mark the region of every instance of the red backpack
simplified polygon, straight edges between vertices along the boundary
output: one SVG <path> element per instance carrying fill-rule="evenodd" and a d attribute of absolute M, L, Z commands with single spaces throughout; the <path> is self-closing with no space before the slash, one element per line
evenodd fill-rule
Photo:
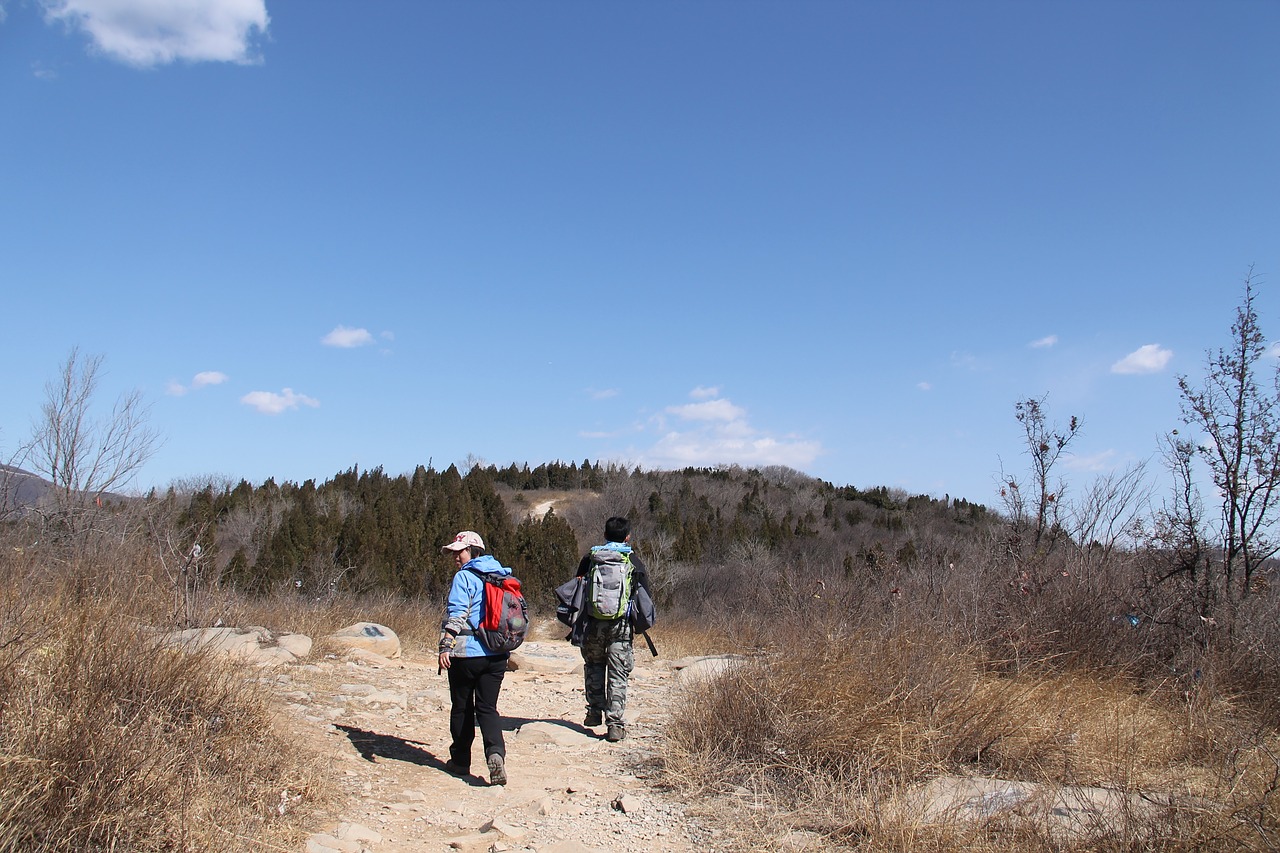
<path fill-rule="evenodd" d="M 470 569 L 484 581 L 480 619 L 474 634 L 489 651 L 495 654 L 509 652 L 519 647 L 525 640 L 528 629 L 527 605 L 518 579 L 513 576 L 486 573 Z"/>

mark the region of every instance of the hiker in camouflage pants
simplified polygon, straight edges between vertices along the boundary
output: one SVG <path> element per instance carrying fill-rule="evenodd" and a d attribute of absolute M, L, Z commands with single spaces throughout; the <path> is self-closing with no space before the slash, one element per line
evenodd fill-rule
<path fill-rule="evenodd" d="M 584 664 L 584 683 L 588 706 L 588 724 L 592 723 L 592 712 L 603 715 L 603 721 L 615 735 L 625 730 L 624 716 L 629 677 L 634 667 L 633 632 L 629 623 L 624 619 L 608 622 L 593 619 L 587 628 L 581 647 Z"/>
<path fill-rule="evenodd" d="M 591 727 L 607 724 L 606 739 L 613 743 L 626 737 L 625 718 L 628 681 L 634 667 L 633 630 L 627 619 L 601 620 L 586 614 L 584 608 L 576 623 L 573 638 L 575 644 L 580 645 L 584 662 L 584 681 L 587 709 L 584 725 Z M 632 590 L 642 587 L 650 593 L 647 570 L 630 546 L 630 523 L 626 518 L 610 517 L 605 524 L 606 545 L 597 547 L 628 554 L 632 570 Z M 579 564 L 576 576 L 589 579 L 592 569 L 592 556 L 590 550 Z"/>

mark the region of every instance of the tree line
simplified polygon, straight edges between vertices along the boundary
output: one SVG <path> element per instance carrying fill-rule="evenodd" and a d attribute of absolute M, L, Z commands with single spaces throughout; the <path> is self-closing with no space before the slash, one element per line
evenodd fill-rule
<path fill-rule="evenodd" d="M 391 475 L 379 468 L 361 471 L 355 466 L 322 482 L 205 485 L 186 494 L 175 490 L 148 498 L 172 506 L 175 523 L 199 554 L 199 568 L 208 583 L 256 593 L 290 588 L 310 597 L 345 592 L 388 591 L 407 596 L 437 594 L 447 586 L 454 564 L 438 551 L 460 528 L 481 531 L 491 553 L 512 567 L 536 596 L 568 577 L 586 546 L 595 544 L 607 515 L 626 514 L 634 521 L 637 551 L 652 563 L 692 563 L 720 559 L 748 545 L 816 560 L 832 557 L 845 566 L 914 558 L 913 532 L 927 526 L 975 530 L 995 521 L 984 506 L 966 501 L 914 496 L 884 488 L 863 491 L 833 485 L 789 469 L 691 468 L 680 471 L 649 471 L 587 461 L 582 463 L 471 467 L 464 476 L 454 464 L 441 471 L 419 465 L 411 474 Z M 559 496 L 562 509 L 534 514 L 528 495 L 551 489 Z"/>

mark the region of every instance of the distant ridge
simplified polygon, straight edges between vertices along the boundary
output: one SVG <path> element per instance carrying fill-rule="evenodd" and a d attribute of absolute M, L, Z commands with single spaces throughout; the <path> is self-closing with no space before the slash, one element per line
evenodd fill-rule
<path fill-rule="evenodd" d="M 10 465 L 0 464 L 0 517 L 16 512 L 22 514 L 38 504 L 52 486 L 49 482 L 35 474 Z"/>

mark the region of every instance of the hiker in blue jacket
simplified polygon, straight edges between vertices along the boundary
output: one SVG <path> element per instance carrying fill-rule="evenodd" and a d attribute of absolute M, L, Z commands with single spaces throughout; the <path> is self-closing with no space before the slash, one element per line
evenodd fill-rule
<path fill-rule="evenodd" d="M 458 570 L 452 579 L 439 643 L 439 667 L 448 672 L 451 701 L 450 729 L 452 740 L 446 770 L 457 775 L 469 775 L 477 721 L 480 728 L 491 785 L 506 785 L 505 746 L 497 704 L 502 682 L 508 667 L 509 653 L 494 654 L 473 634 L 479 623 L 485 582 L 475 572 L 510 575 L 512 570 L 485 553 L 484 541 L 474 531 L 463 531 L 440 550 L 452 553 Z"/>
<path fill-rule="evenodd" d="M 584 725 L 590 727 L 607 724 L 606 741 L 615 742 L 626 737 L 625 712 L 629 677 L 634 667 L 634 630 L 628 618 L 603 620 L 592 617 L 584 606 L 578 617 L 572 637 L 574 644 L 580 645 L 584 663 L 584 685 L 587 703 Z M 627 555 L 632 567 L 632 591 L 641 587 L 650 594 L 648 571 L 630 546 L 630 521 L 621 517 L 610 517 L 605 524 L 605 544 L 594 547 L 581 559 L 576 577 L 589 579 L 593 567 L 592 552 L 611 551 Z"/>

